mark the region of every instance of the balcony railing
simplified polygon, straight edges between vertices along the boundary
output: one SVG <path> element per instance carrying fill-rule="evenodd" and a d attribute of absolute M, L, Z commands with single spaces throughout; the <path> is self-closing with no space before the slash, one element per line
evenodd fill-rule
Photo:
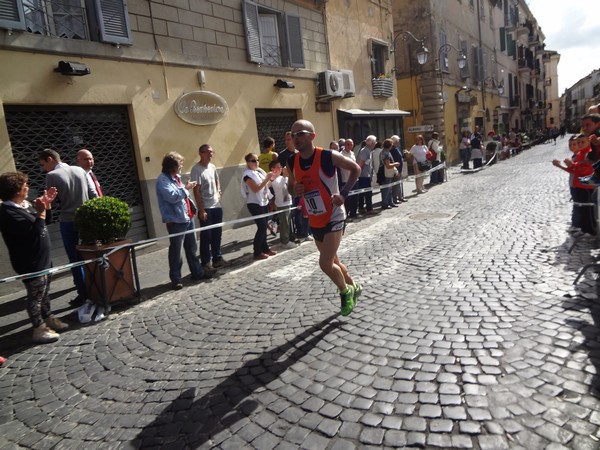
<path fill-rule="evenodd" d="M 372 81 L 373 97 L 392 97 L 394 93 L 393 84 L 393 80 L 390 78 L 373 78 Z"/>

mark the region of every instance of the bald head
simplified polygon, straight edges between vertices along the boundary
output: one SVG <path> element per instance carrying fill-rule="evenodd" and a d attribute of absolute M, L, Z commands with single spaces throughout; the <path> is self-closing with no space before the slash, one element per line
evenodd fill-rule
<path fill-rule="evenodd" d="M 295 148 L 301 153 L 305 155 L 310 155 L 314 148 L 313 145 L 313 141 L 315 137 L 315 131 L 314 127 L 312 123 L 306 120 L 299 120 L 293 123 L 291 131 L 294 142 Z"/>
<path fill-rule="evenodd" d="M 89 150 L 85 149 L 78 150 L 76 162 L 78 166 L 82 167 L 86 172 L 93 169 L 94 164 L 94 159 L 92 154 Z"/>
<path fill-rule="evenodd" d="M 315 134 L 315 129 L 313 124 L 310 121 L 306 120 L 298 120 L 293 124 L 292 128 L 292 132 L 298 130 L 303 130 L 310 131 Z"/>

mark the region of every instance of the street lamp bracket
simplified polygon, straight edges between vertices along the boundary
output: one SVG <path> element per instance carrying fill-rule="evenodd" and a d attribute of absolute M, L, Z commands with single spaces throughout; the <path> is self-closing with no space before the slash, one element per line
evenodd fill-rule
<path fill-rule="evenodd" d="M 401 38 L 405 43 L 410 38 L 421 45 L 420 49 L 417 52 L 417 60 L 420 65 L 424 65 L 427 61 L 429 50 L 425 46 L 424 42 L 425 38 L 420 39 L 416 37 L 409 31 L 399 31 L 393 40 L 392 49 L 391 51 L 394 52 L 397 41 Z"/>
<path fill-rule="evenodd" d="M 438 70 L 442 71 L 441 60 L 441 56 L 442 52 L 446 54 L 452 49 L 456 51 L 459 55 L 457 59 L 457 63 L 460 70 L 466 68 L 467 58 L 463 51 L 448 43 L 447 43 L 440 46 L 438 50 L 438 56 L 437 60 L 438 64 Z"/>

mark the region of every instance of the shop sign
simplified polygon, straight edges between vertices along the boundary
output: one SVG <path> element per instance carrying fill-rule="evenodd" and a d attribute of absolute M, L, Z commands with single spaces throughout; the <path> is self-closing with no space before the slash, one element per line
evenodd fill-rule
<path fill-rule="evenodd" d="M 214 93 L 207 91 L 193 91 L 181 95 L 176 101 L 174 105 L 175 112 L 179 118 L 188 123 L 195 125 L 210 125 L 218 123 L 224 118 L 228 111 L 228 106 L 225 100 L 220 96 Z"/>

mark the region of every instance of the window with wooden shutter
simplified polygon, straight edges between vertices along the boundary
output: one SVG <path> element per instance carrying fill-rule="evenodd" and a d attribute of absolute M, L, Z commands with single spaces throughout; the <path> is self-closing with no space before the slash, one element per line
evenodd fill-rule
<path fill-rule="evenodd" d="M 0 27 L 25 30 L 32 33 L 69 39 L 86 40 L 91 40 L 109 43 L 126 45 L 132 42 L 127 5 L 125 0 L 0 0 Z"/>
<path fill-rule="evenodd" d="M 476 46 L 472 46 L 472 62 L 473 60 L 472 69 L 472 78 L 474 83 L 478 83 L 480 81 L 481 71 L 481 58 L 480 49 Z"/>
<path fill-rule="evenodd" d="M 25 28 L 25 17 L 23 7 L 21 0 L 0 0 L 0 27 L 9 29 L 24 30 Z"/>
<path fill-rule="evenodd" d="M 470 76 L 470 70 L 468 46 L 467 41 L 463 40 L 462 39 L 459 43 L 459 47 L 465 57 L 466 57 L 465 64 L 464 68 L 460 70 L 460 74 L 462 78 L 469 78 Z"/>
<path fill-rule="evenodd" d="M 303 49 L 301 24 L 299 16 L 284 13 L 275 9 L 264 7 L 250 0 L 244 0 L 243 5 L 243 13 L 248 55 L 250 61 L 256 63 L 277 66 L 305 67 Z"/>
<path fill-rule="evenodd" d="M 302 34 L 302 30 L 299 16 L 288 14 L 286 14 L 286 26 L 289 62 L 289 66 L 294 67 L 303 68 L 305 65 L 303 50 Z"/>
<path fill-rule="evenodd" d="M 128 45 L 132 43 L 131 33 L 129 24 L 127 4 L 124 0 L 93 0 L 93 11 L 95 14 L 95 25 L 97 28 L 97 40 L 108 43 L 117 44 Z"/>
<path fill-rule="evenodd" d="M 243 6 L 244 22 L 246 30 L 246 39 L 248 55 L 251 62 L 260 63 L 264 62 L 263 52 L 261 44 L 260 31 L 260 23 L 258 10 L 258 6 L 256 3 L 248 1 L 244 1 Z"/>
<path fill-rule="evenodd" d="M 445 72 L 449 72 L 449 63 L 448 56 L 449 50 L 444 48 L 447 43 L 447 37 L 444 31 L 440 31 L 439 38 L 439 42 L 441 51 L 439 51 L 439 55 L 440 59 L 439 64 L 439 69 Z"/>

